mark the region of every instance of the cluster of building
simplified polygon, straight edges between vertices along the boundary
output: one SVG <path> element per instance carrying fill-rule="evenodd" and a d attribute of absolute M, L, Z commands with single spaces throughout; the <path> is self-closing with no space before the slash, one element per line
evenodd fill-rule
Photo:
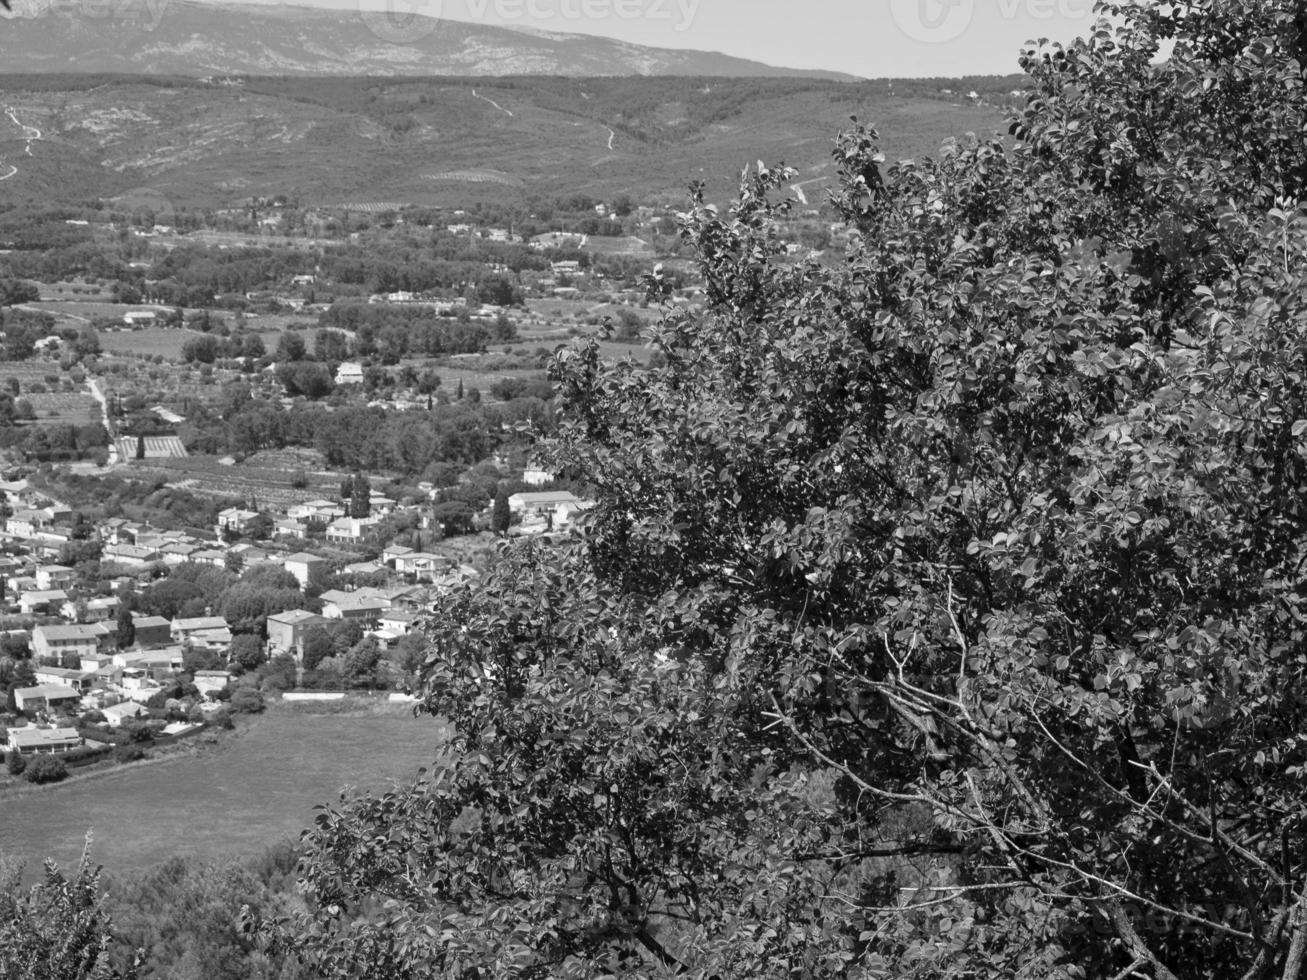
<path fill-rule="evenodd" d="M 267 655 L 289 655 L 301 664 L 309 629 L 354 621 L 383 648 L 391 648 L 415 630 L 444 594 L 476 577 L 476 570 L 445 555 L 393 543 L 371 560 L 353 562 L 295 549 L 312 523 L 325 527 L 328 546 L 357 544 L 369 536 L 395 503 L 380 495 L 369 502 L 379 513 L 366 518 L 348 517 L 342 503 L 323 499 L 298 503 L 276 516 L 237 507 L 220 512 L 210 538 L 154 527 L 139 521 L 113 518 L 93 528 L 75 526 L 72 510 L 20 481 L 0 484 L 11 513 L 0 533 L 22 556 L 0 556 L 4 606 L 35 624 L 23 632 L 31 649 L 36 683 L 13 690 L 15 707 L 22 713 L 56 715 L 94 706 L 113 726 L 137 714 L 183 667 L 188 651 L 207 651 L 217 663 L 228 664 L 233 640 L 231 625 L 218 615 L 168 619 L 132 611 L 132 642 L 120 650 L 120 596 L 136 590 L 163 567 L 188 563 L 246 569 L 259 565 L 278 565 L 315 596 L 314 610 L 289 609 L 267 616 Z M 565 527 L 593 504 L 565 491 L 544 490 L 515 494 L 508 500 L 518 534 Z M 94 584 L 79 577 L 79 568 L 55 560 L 89 533 L 101 543 L 101 564 Z M 46 726 L 10 729 L 11 747 L 21 751 L 62 751 L 68 747 Z M 196 671 L 193 680 L 203 695 L 219 691 L 233 679 L 231 671 Z M 332 575 L 386 584 L 321 591 Z M 242 537 L 271 519 L 274 541 L 253 543 Z M 552 480 L 548 472 L 528 469 L 525 482 L 542 486 Z"/>

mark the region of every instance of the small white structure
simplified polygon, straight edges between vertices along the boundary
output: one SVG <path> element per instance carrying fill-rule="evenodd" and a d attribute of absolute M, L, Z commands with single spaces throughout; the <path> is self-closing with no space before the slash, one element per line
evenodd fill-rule
<path fill-rule="evenodd" d="M 362 365 L 355 362 L 342 362 L 338 368 L 335 377 L 335 384 L 340 385 L 348 385 L 353 384 L 362 385 L 364 381 L 364 374 Z"/>

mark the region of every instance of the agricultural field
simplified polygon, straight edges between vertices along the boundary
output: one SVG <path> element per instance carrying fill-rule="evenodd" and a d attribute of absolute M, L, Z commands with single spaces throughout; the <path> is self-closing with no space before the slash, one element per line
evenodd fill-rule
<path fill-rule="evenodd" d="M 7 387 L 10 379 L 16 379 L 19 383 L 19 395 L 25 395 L 30 391 L 33 383 L 45 388 L 62 387 L 64 380 L 71 382 L 63 373 L 58 361 L 43 359 L 30 359 L 25 361 L 8 361 L 0 360 L 0 384 Z"/>
<path fill-rule="evenodd" d="M 160 356 L 169 361 L 180 361 L 183 347 L 188 340 L 202 334 L 185 328 L 147 327 L 136 329 L 124 329 L 112 331 L 100 331 L 98 335 L 101 347 L 105 352 L 151 357 Z M 270 350 L 275 348 L 280 338 L 280 330 L 271 329 L 257 331 L 265 344 Z M 261 320 L 252 321 L 261 325 Z"/>
<path fill-rule="evenodd" d="M 242 462 L 225 462 L 214 456 L 188 456 L 184 458 L 149 458 L 141 463 L 132 463 L 134 475 L 153 474 L 165 479 L 170 485 L 211 497 L 256 500 L 261 507 L 283 508 L 294 503 L 327 496 L 334 497 L 339 491 L 341 474 L 313 470 L 322 463 L 318 454 L 307 449 L 297 454 L 293 449 L 275 453 L 260 453 Z M 300 488 L 292 485 L 302 475 L 306 485 Z"/>
<path fill-rule="evenodd" d="M 80 426 L 102 421 L 103 416 L 98 402 L 84 390 L 77 392 L 68 392 L 28 394 L 23 395 L 32 406 L 36 415 L 37 422 L 41 424 L 58 424 Z"/>
<path fill-rule="evenodd" d="M 144 438 L 144 459 L 149 460 L 180 458 L 188 455 L 181 439 L 175 436 L 150 436 Z M 123 437 L 116 440 L 117 447 L 120 459 L 131 461 L 135 459 L 137 448 L 137 439 L 132 437 Z"/>
<path fill-rule="evenodd" d="M 85 301 L 111 302 L 111 296 L 101 284 L 73 282 L 61 282 L 47 283 L 41 282 L 39 286 L 41 300 L 49 302 L 68 301 L 87 302 Z"/>
<path fill-rule="evenodd" d="M 0 854 L 24 860 L 29 878 L 39 872 L 40 862 L 49 855 L 62 865 L 75 865 L 86 833 L 94 835 L 94 859 L 111 875 L 145 870 L 166 856 L 181 855 L 214 862 L 258 854 L 312 824 L 315 805 L 333 802 L 346 784 L 374 791 L 414 778 L 419 767 L 432 764 L 442 743 L 444 729 L 430 718 L 415 719 L 407 706 L 377 706 L 375 710 L 341 714 L 321 714 L 278 704 L 262 716 L 240 718 L 236 734 L 199 753 L 111 770 L 63 785 L 3 796 L 4 821 L 0 821 Z"/>
<path fill-rule="evenodd" d="M 39 302 L 24 304 L 22 308 L 47 312 L 54 316 L 60 325 L 80 325 L 88 323 L 97 318 L 110 318 L 120 320 L 124 314 L 133 311 L 152 311 L 162 316 L 170 312 L 171 308 L 148 303 L 134 304 L 122 304 L 113 302 L 107 299 L 99 300 L 78 299 L 58 300 L 47 300 L 45 296 L 48 286 L 42 284 L 40 288 L 42 292 L 42 298 Z"/>

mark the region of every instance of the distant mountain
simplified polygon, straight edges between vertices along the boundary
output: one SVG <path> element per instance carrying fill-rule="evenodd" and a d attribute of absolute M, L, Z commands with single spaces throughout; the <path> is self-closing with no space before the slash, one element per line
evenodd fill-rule
<path fill-rule="evenodd" d="M 779 68 L 718 53 L 651 48 L 598 37 L 513 29 L 377 11 L 333 10 L 297 6 L 207 3 L 190 0 L 12 0 L 16 13 L 0 20 L 0 64 L 5 72 L 70 72 L 203 76 L 217 75 L 490 76 L 514 75 L 812 77 L 849 81 L 849 76 Z"/>

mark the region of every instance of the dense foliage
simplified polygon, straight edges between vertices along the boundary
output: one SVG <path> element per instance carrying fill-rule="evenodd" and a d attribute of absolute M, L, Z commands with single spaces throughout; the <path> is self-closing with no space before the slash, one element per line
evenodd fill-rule
<path fill-rule="evenodd" d="M 708 284 L 709 314 L 671 314 L 654 336 L 659 367 L 606 366 L 593 346 L 560 357 L 561 425 L 554 461 L 600 490 L 586 536 L 566 546 L 512 549 L 483 589 L 453 598 L 434 623 L 425 702 L 458 732 L 448 754 L 416 785 L 326 810 L 304 842 L 305 914 L 265 929 L 322 976 L 1073 977 L 1299 977 L 1307 940 L 1302 562 L 1307 551 L 1307 339 L 1302 312 L 1307 246 L 1303 12 L 1291 1 L 1207 0 L 1183 5 L 1103 8 L 1124 26 L 1024 57 L 1033 95 L 1012 120 L 1014 140 L 961 141 L 933 160 L 885 166 L 874 131 L 859 127 L 839 138 L 840 209 L 862 242 L 840 267 L 781 262 L 784 170 L 748 172 L 729 216 L 697 200 L 686 225 Z"/>

